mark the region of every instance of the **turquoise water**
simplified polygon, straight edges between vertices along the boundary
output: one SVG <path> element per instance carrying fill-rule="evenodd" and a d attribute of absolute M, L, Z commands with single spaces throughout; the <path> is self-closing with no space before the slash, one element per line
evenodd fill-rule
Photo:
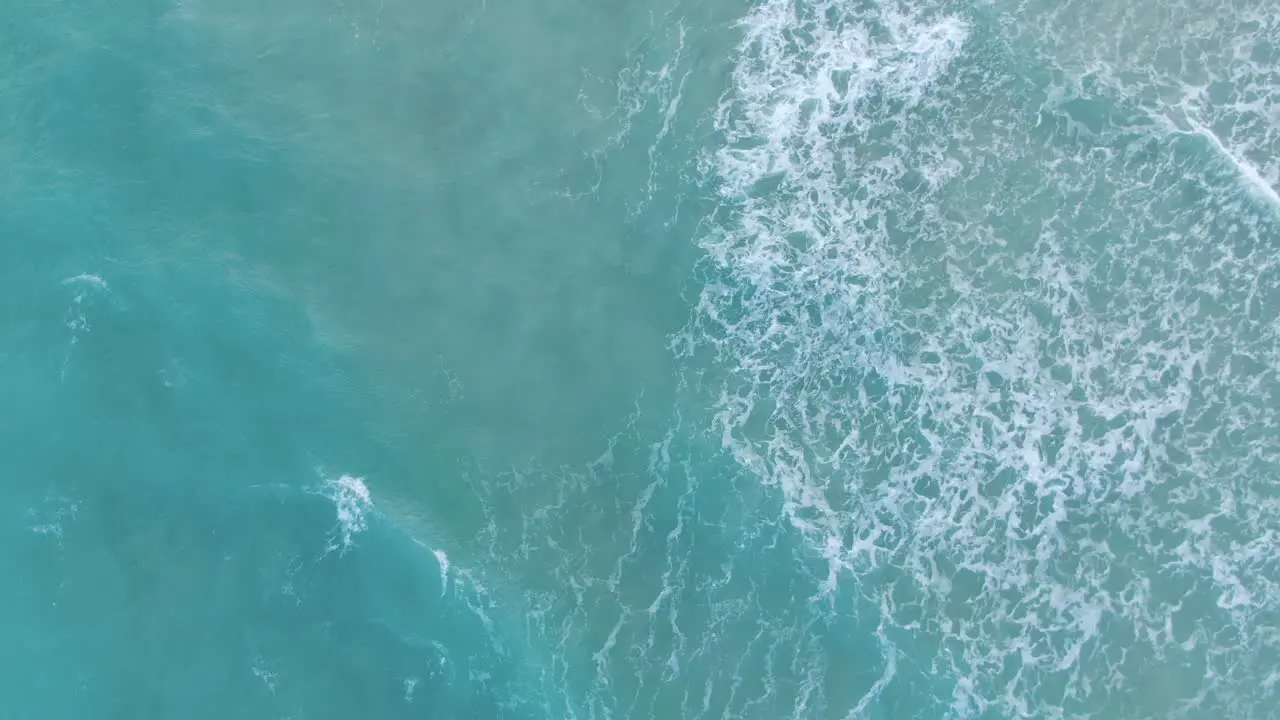
<path fill-rule="evenodd" d="M 402 718 L 523 720 L 1280 717 L 1280 265 L 1280 17 L 1262 0 L 1163 3 L 784 0 L 635 3 L 359 0 L 34 0 L 0 7 L 0 275 L 0 387 L 3 391 L 0 718 Z"/>

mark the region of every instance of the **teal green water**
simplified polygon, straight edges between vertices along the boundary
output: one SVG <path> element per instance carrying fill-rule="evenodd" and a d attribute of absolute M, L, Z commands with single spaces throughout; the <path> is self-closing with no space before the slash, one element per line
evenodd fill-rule
<path fill-rule="evenodd" d="M 0 280 L 0 443 L 5 471 L 0 486 L 0 718 L 401 718 L 523 720 L 1280 717 L 1280 266 L 1280 17 L 1259 0 L 1181 1 L 1149 8 L 1106 2 L 653 1 L 622 6 L 569 0 L 418 3 L 402 0 L 37 0 L 0 7 Z"/>

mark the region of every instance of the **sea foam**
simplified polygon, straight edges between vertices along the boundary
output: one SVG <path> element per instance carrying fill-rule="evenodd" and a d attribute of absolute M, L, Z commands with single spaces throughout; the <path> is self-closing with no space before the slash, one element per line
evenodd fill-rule
<path fill-rule="evenodd" d="M 723 145 L 704 159 L 709 180 L 721 189 L 722 209 L 701 242 L 713 269 L 700 300 L 694 331 L 727 365 L 716 422 L 727 450 L 782 497 L 785 518 L 831 566 L 832 581 L 855 575 L 890 626 L 938 649 L 925 662 L 950 681 L 951 693 L 932 702 L 955 717 L 1084 717 L 1121 702 L 1137 717 L 1182 717 L 1210 711 L 1254 717 L 1270 701 L 1257 670 L 1280 657 L 1280 640 L 1259 621 L 1280 609 L 1276 545 L 1280 516 L 1271 488 L 1280 453 L 1276 440 L 1277 323 L 1263 308 L 1280 298 L 1271 209 L 1272 163 L 1245 149 L 1272 142 L 1269 130 L 1223 138 L 1203 124 L 1193 130 L 1211 146 L 1189 147 L 1152 120 L 1154 104 L 1091 86 L 1070 63 L 1042 55 L 1035 42 L 1008 43 L 945 4 L 769 1 L 748 12 L 733 86 L 716 114 Z M 1055 63 L 1045 88 L 1021 73 L 1025 63 Z M 1168 690 L 1140 696 L 1139 673 Z M 1205 148 L 1231 160 L 1229 175 Z"/>

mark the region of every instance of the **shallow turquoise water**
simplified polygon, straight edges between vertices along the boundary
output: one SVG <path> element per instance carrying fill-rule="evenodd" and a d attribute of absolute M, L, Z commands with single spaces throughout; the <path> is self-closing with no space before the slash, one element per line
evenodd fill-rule
<path fill-rule="evenodd" d="M 1067 3 L 849 2 L 453 3 L 38 0 L 0 9 L 0 228 L 5 244 L 0 324 L 3 448 L 0 718 L 761 718 L 1274 718 L 1280 674 L 1280 493 L 1276 493 L 1280 187 L 1280 21 L 1262 2 L 1176 3 L 1145 9 L 1090 0 Z"/>

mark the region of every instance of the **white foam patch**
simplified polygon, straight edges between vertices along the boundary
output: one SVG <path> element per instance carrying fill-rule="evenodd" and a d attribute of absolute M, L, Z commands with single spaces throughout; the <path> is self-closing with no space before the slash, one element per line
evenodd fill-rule
<path fill-rule="evenodd" d="M 268 693 L 274 695 L 276 692 L 278 684 L 278 674 L 267 667 L 268 663 L 263 657 L 257 656 L 251 668 L 253 675 L 261 681 L 266 688 Z"/>
<path fill-rule="evenodd" d="M 30 531 L 37 534 L 55 537 L 60 544 L 63 540 L 66 522 L 75 520 L 79 511 L 80 502 L 63 497 L 50 495 L 43 498 L 42 503 L 37 507 L 28 508 L 26 514 L 31 523 L 28 527 Z"/>
<path fill-rule="evenodd" d="M 64 315 L 64 324 L 70 333 L 69 348 L 63 359 L 59 378 L 65 382 L 70 363 L 72 350 L 91 329 L 89 317 L 90 310 L 98 299 L 105 299 L 109 305 L 118 310 L 123 308 L 122 303 L 111 291 L 107 283 L 101 276 L 91 273 L 84 273 L 62 279 L 60 284 L 71 289 L 74 293 L 71 304 Z"/>
<path fill-rule="evenodd" d="M 447 592 L 449 575 L 449 561 L 446 553 L 441 550 L 432 550 L 433 554 L 436 559 L 440 569 L 441 597 Z"/>
<path fill-rule="evenodd" d="M 367 519 L 373 508 L 373 502 L 369 491 L 362 479 L 348 475 L 343 475 L 335 479 L 326 480 L 324 484 L 324 494 L 334 503 L 336 515 L 336 527 L 326 552 L 337 551 L 344 554 L 353 546 L 355 536 L 367 529 Z"/>
<path fill-rule="evenodd" d="M 90 328 L 86 311 L 86 300 L 90 297 L 88 293 L 105 293 L 108 289 L 106 282 L 99 276 L 95 274 L 82 274 L 66 278 L 60 284 L 76 289 L 71 305 L 63 322 L 71 332 L 71 345 L 78 344 L 81 335 L 88 332 Z"/>
<path fill-rule="evenodd" d="M 1242 123 L 1220 130 L 1230 112 L 1198 105 L 1210 148 L 1189 148 L 1150 121 L 1160 103 L 1088 89 L 1081 77 L 1065 71 L 1045 98 L 1022 77 L 1017 52 L 1037 45 L 981 41 L 970 21 L 930 4 L 764 1 L 747 15 L 733 87 L 716 116 L 725 143 L 703 162 L 726 205 L 702 243 L 715 269 L 701 296 L 694 331 L 729 367 L 716 418 L 727 449 L 783 497 L 785 517 L 831 564 L 831 584 L 851 573 L 884 611 L 886 623 L 936 649 L 931 666 L 953 695 L 927 700 L 956 717 L 1085 717 L 1121 702 L 1136 717 L 1255 716 L 1273 700 L 1260 672 L 1280 659 L 1280 637 L 1262 622 L 1280 611 L 1280 506 L 1273 487 L 1280 460 L 1280 339 L 1273 309 L 1280 297 L 1274 217 L 1244 195 L 1238 177 L 1265 200 L 1276 184 L 1275 129 Z M 1272 96 L 1263 74 L 1240 73 L 1234 95 Z M 1238 174 L 1227 179 L 1209 149 L 1229 158 Z"/>
<path fill-rule="evenodd" d="M 413 678 L 407 678 L 403 679 L 404 699 L 405 703 L 412 703 L 413 701 L 415 690 L 421 679 L 415 677 Z"/>
<path fill-rule="evenodd" d="M 105 290 L 109 289 L 107 283 L 101 276 L 91 273 L 86 273 L 66 278 L 62 282 L 63 285 L 87 285 L 101 290 Z"/>

